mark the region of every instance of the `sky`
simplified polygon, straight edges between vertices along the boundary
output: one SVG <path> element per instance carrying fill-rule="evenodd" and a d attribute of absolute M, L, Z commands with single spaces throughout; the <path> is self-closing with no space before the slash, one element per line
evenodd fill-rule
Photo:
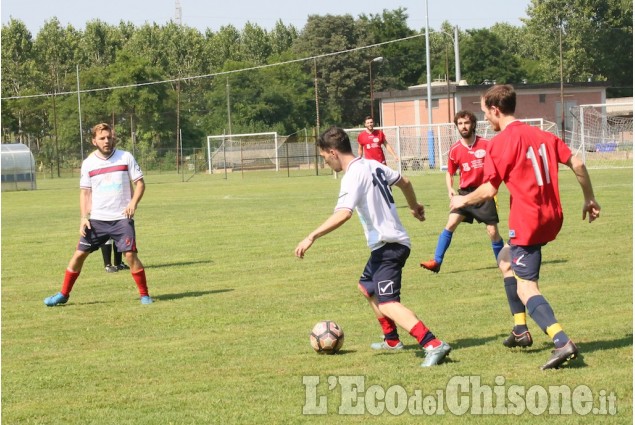
<path fill-rule="evenodd" d="M 176 18 L 176 1 L 181 5 L 181 21 L 183 25 L 196 28 L 203 33 L 207 28 L 217 32 L 222 26 L 230 24 L 241 30 L 248 21 L 269 31 L 279 19 L 286 25 L 294 25 L 299 31 L 303 28 L 309 15 L 340 15 L 349 14 L 356 18 L 362 14 L 381 14 L 384 9 L 392 10 L 403 7 L 409 17 L 408 26 L 414 30 L 422 30 L 426 24 L 426 0 L 323 0 L 319 1 L 297 0 L 231 0 L 219 1 L 199 0 L 112 0 L 102 1 L 80 0 L 0 0 L 0 8 L 3 25 L 8 23 L 11 17 L 22 21 L 35 37 L 45 22 L 56 16 L 62 26 L 71 25 L 78 30 L 83 30 L 87 22 L 98 19 L 107 23 L 117 25 L 122 20 L 138 26 L 148 23 L 163 25 Z M 465 0 L 428 0 L 428 20 L 430 30 L 438 30 L 442 22 L 447 21 L 463 30 L 477 28 L 488 28 L 499 22 L 522 26 L 521 18 L 526 17 L 526 10 L 531 0 L 487 0 L 483 1 Z"/>

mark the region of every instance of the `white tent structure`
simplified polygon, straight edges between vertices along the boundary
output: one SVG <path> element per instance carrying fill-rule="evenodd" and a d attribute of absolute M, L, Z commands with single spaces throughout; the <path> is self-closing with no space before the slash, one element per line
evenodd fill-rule
<path fill-rule="evenodd" d="M 1 188 L 2 192 L 6 191 L 29 190 L 36 190 L 36 185 L 35 160 L 29 148 L 25 144 L 1 144 Z"/>

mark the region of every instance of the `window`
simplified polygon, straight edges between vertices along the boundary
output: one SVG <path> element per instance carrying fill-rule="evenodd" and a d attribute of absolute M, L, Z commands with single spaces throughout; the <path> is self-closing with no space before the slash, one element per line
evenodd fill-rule
<path fill-rule="evenodd" d="M 546 103 L 546 94 L 539 94 L 539 103 Z"/>

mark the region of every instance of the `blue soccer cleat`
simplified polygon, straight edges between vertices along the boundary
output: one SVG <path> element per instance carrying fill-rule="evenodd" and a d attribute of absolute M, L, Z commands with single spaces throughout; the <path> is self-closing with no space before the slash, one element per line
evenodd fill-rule
<path fill-rule="evenodd" d="M 152 304 L 153 302 L 152 298 L 148 295 L 144 295 L 146 296 L 142 296 L 140 299 L 141 304 L 147 305 L 148 304 Z"/>
<path fill-rule="evenodd" d="M 450 353 L 451 349 L 450 345 L 442 341 L 438 347 L 434 348 L 425 348 L 426 357 L 424 361 L 421 365 L 421 367 L 430 367 L 438 364 Z"/>
<path fill-rule="evenodd" d="M 44 299 L 44 304 L 50 307 L 51 307 L 64 304 L 68 301 L 69 297 L 65 297 L 61 292 L 58 292 L 58 293 L 52 296 L 48 297 Z"/>

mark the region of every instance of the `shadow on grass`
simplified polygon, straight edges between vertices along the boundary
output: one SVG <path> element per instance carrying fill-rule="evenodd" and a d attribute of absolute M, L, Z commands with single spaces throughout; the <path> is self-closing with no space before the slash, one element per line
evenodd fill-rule
<path fill-rule="evenodd" d="M 180 266 L 186 266 L 200 264 L 212 264 L 215 262 L 211 260 L 201 260 L 199 261 L 193 261 L 173 262 L 169 263 L 151 264 L 153 263 L 144 264 L 145 268 L 160 268 Z"/>
<path fill-rule="evenodd" d="M 179 293 L 173 294 L 153 295 L 152 297 L 157 300 L 167 301 L 168 300 L 173 300 L 192 297 L 199 297 L 207 295 L 215 294 L 233 291 L 235 289 L 220 289 L 218 290 L 202 291 L 198 291 Z"/>
<path fill-rule="evenodd" d="M 460 270 L 443 271 L 444 274 L 448 274 L 467 273 L 465 272 L 472 273 L 475 271 L 483 271 L 493 269 L 491 270 L 496 270 L 499 268 L 495 265 L 490 266 L 477 268 L 459 269 Z M 557 264 L 566 263 L 569 261 L 565 259 L 556 259 L 552 260 L 542 261 L 542 265 L 549 264 Z M 426 271 L 426 270 L 419 266 L 422 270 Z M 502 281 L 502 276 L 501 279 Z"/>

